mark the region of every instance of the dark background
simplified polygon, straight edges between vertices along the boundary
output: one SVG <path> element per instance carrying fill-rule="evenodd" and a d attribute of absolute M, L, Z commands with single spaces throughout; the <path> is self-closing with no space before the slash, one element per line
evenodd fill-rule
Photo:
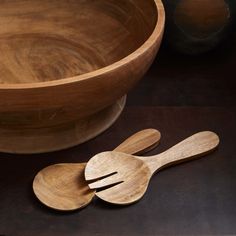
<path fill-rule="evenodd" d="M 169 48 L 164 41 L 160 51 L 153 65 L 145 77 L 134 89 L 129 95 L 127 105 L 123 113 L 116 123 L 108 130 L 98 137 L 84 144 L 64 151 L 41 155 L 19 156 L 4 154 L 0 154 L 0 235 L 10 236 L 53 235 L 63 236 L 70 235 L 111 235 L 118 236 L 147 235 L 147 236 L 168 234 L 179 235 L 236 235 L 236 161 L 235 147 L 236 137 L 236 108 L 236 80 L 235 76 L 236 60 L 236 35 L 233 28 L 229 38 L 214 50 L 204 55 L 198 56 L 188 56 L 179 54 Z M 143 199 L 136 204 L 126 207 L 118 207 L 105 204 L 97 198 L 85 209 L 71 213 L 58 213 L 43 206 L 35 198 L 32 191 L 32 181 L 36 173 L 41 169 L 53 163 L 87 161 L 89 157 L 101 151 L 110 150 L 130 135 L 137 131 L 148 127 L 158 128 L 162 134 L 162 140 L 160 146 L 149 154 L 159 153 L 177 142 L 198 131 L 207 130 L 215 131 L 221 137 L 221 144 L 216 151 L 205 158 L 164 170 L 153 177 L 148 190 Z"/>

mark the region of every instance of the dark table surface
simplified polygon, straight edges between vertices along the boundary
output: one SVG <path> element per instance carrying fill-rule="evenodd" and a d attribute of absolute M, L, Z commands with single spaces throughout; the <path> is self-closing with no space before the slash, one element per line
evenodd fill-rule
<path fill-rule="evenodd" d="M 8 236 L 55 235 L 59 236 L 90 235 L 103 235 L 120 236 L 145 235 L 149 236 L 169 234 L 180 235 L 223 235 L 236 234 L 236 156 L 235 152 L 236 128 L 236 80 L 235 76 L 236 56 L 235 36 L 215 51 L 203 56 L 196 57 L 182 56 L 170 51 L 164 44 L 157 58 L 150 70 L 144 78 L 129 95 L 127 105 L 123 113 L 116 123 L 108 130 L 98 137 L 84 144 L 64 151 L 41 155 L 19 156 L 0 154 L 0 235 Z M 126 207 L 118 207 L 106 204 L 97 198 L 85 209 L 71 213 L 59 213 L 49 209 L 39 203 L 32 192 L 32 181 L 36 173 L 41 169 L 53 163 L 87 161 L 89 157 L 99 152 L 112 149 L 124 139 L 135 132 L 148 127 L 158 128 L 162 134 L 162 140 L 160 146 L 150 154 L 158 153 L 173 145 L 177 142 L 196 132 L 204 130 L 211 130 L 217 132 L 221 139 L 221 144 L 215 152 L 204 158 L 164 170 L 153 177 L 148 190 L 143 199 L 136 204 Z"/>

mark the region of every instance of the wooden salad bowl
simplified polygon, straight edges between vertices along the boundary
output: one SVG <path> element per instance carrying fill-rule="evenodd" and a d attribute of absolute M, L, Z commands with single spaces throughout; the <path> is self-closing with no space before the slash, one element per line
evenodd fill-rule
<path fill-rule="evenodd" d="M 86 141 L 94 137 L 112 125 L 119 116 L 125 104 L 126 94 L 139 80 L 149 68 L 159 49 L 164 29 L 165 15 L 161 0 L 95 0 L 34 0 L 30 1 L 20 0 L 13 0 L 0 2 L 0 151 L 11 153 L 39 153 L 53 151 L 68 148 Z"/>

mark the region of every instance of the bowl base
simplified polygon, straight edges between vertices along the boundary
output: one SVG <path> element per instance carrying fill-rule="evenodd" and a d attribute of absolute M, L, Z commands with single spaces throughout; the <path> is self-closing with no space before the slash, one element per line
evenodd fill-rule
<path fill-rule="evenodd" d="M 87 141 L 95 137 L 107 129 L 115 122 L 122 112 L 126 102 L 126 95 L 120 99 L 114 104 L 95 114 L 83 120 L 79 120 L 72 123 L 62 125 L 48 128 L 34 129 L 8 129 L 0 128 L 0 152 L 19 154 L 32 154 L 49 152 L 62 150 L 67 148 L 72 147 Z"/>

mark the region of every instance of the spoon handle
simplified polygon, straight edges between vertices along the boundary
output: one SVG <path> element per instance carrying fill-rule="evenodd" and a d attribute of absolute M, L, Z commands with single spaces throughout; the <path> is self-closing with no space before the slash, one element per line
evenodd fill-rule
<path fill-rule="evenodd" d="M 114 149 L 114 151 L 121 152 L 128 154 L 138 154 L 140 155 L 152 149 L 158 145 L 160 141 L 161 135 L 159 131 L 155 129 L 146 129 L 139 132 L 138 132 L 131 136 L 122 143 L 119 146 Z"/>
<path fill-rule="evenodd" d="M 193 135 L 174 146 L 166 151 L 160 154 L 147 159 L 143 159 L 149 166 L 153 173 L 158 170 L 165 167 L 192 159 L 197 157 L 202 156 L 212 151 L 218 146 L 219 142 L 219 138 L 215 133 L 208 131 L 203 131 L 205 132 L 200 132 Z"/>

